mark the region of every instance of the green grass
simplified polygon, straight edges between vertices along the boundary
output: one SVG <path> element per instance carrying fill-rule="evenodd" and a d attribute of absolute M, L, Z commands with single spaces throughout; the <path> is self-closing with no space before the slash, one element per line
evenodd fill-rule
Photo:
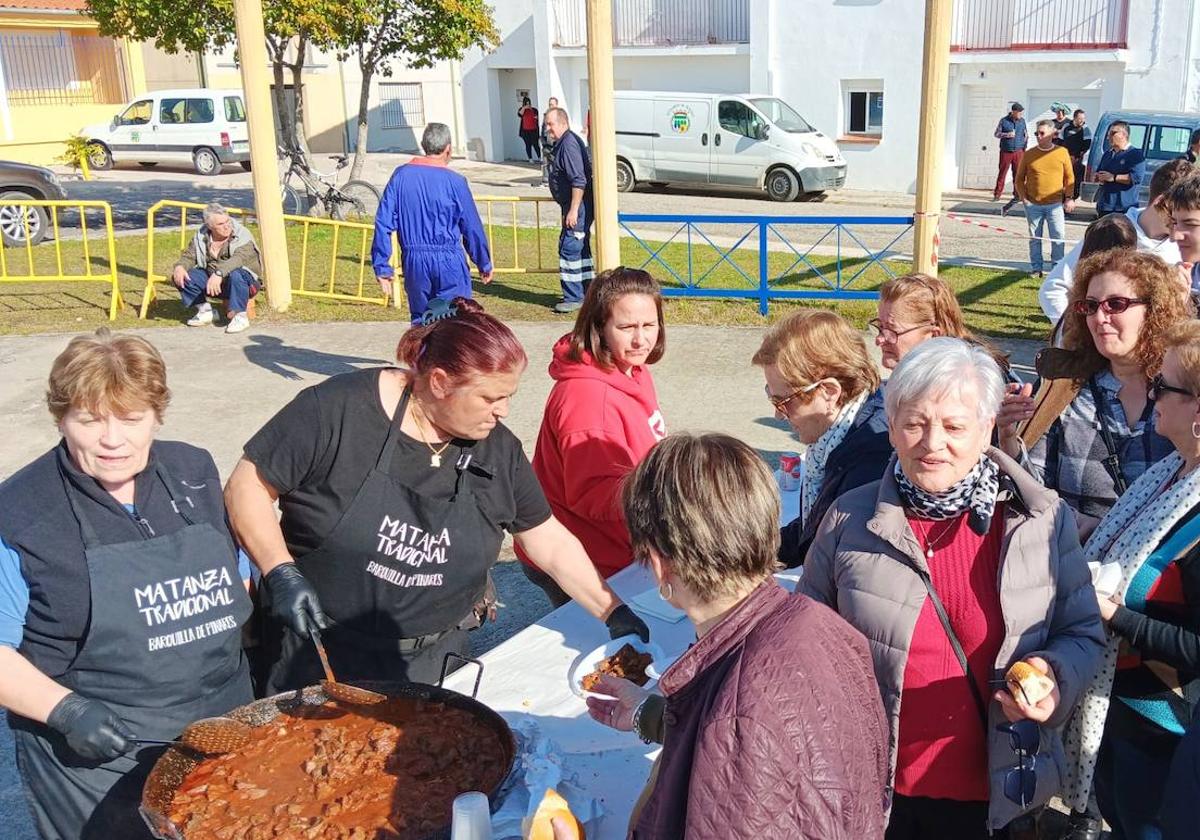
<path fill-rule="evenodd" d="M 953 285 L 973 330 L 999 337 L 1036 339 L 1044 336 L 1046 325 L 1036 300 L 1037 281 L 1023 272 L 949 266 L 940 275 Z M 92 329 L 107 322 L 109 285 L 97 282 L 76 283 L 58 282 L 0 283 L 0 335 Z M 557 273 L 557 230 L 518 228 L 515 246 L 520 265 L 533 270 L 526 273 L 497 273 L 491 286 L 475 285 L 475 295 L 489 311 L 505 320 L 564 320 L 549 310 L 560 297 Z M 342 293 L 376 295 L 377 289 L 368 263 L 363 271 L 361 255 L 369 261 L 369 230 L 345 229 L 336 239 L 329 227 L 313 226 L 305 257 L 302 226 L 293 224 L 287 230 L 293 287 L 328 291 L 332 272 L 332 290 Z M 178 325 L 186 316 L 174 286 L 160 282 L 146 322 L 136 319 L 145 280 L 147 241 L 146 235 L 117 236 L 115 249 L 118 279 L 126 305 L 113 327 Z M 261 324 L 325 321 L 407 321 L 407 309 L 360 303 L 338 302 L 295 295 L 287 313 L 277 313 L 264 304 L 257 309 Z M 756 289 L 758 249 L 742 247 L 722 261 L 719 250 L 704 243 L 691 249 L 691 271 L 694 278 L 705 276 L 700 288 Z M 763 324 L 757 300 L 674 298 L 666 302 L 666 319 L 671 323 L 754 326 Z M 666 244 L 653 262 L 644 247 L 631 238 L 622 238 L 622 262 L 645 267 L 669 289 L 681 286 L 667 268 L 682 278 L 688 277 L 688 250 L 682 242 Z M 768 264 L 772 277 L 789 270 L 788 276 L 771 284 L 778 289 L 828 289 L 813 268 L 832 278 L 836 263 L 832 257 L 815 256 L 797 266 L 795 253 L 769 251 Z M 55 274 L 61 257 L 64 272 L 82 272 L 86 260 L 80 241 L 63 241 L 57 251 L 52 241 L 33 248 L 33 267 L 37 274 Z M 821 306 L 836 310 L 861 328 L 875 313 L 874 301 L 772 301 L 768 322 L 800 306 Z M 851 288 L 874 291 L 889 275 L 880 265 L 850 258 L 841 263 L 844 278 L 861 271 Z M 155 270 L 164 277 L 180 251 L 178 232 L 155 235 Z M 495 228 L 492 256 L 498 269 L 514 265 L 513 230 Z M 8 275 L 28 273 L 28 254 L 23 248 L 5 251 Z M 92 273 L 106 272 L 109 264 L 106 249 L 93 237 L 89 255 Z M 887 267 L 899 275 L 910 266 L 890 260 Z"/>

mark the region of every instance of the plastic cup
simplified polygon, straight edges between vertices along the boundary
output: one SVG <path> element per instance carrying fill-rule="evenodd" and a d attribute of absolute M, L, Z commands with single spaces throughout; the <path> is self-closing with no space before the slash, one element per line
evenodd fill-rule
<path fill-rule="evenodd" d="M 489 800 L 483 792 L 469 792 L 459 795 L 453 802 L 451 834 L 451 840 L 492 840 L 491 819 Z"/>

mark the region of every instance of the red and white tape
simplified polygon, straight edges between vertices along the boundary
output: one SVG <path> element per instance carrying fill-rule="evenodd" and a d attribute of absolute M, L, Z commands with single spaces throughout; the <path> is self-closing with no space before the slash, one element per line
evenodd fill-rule
<path fill-rule="evenodd" d="M 1024 232 L 1016 231 L 986 222 L 962 216 L 952 213 L 945 213 L 944 217 L 969 225 L 993 231 L 998 233 L 1021 238 L 1027 241 L 1034 238 L 1028 231 Z M 1078 240 L 1057 239 L 1046 237 L 1040 241 L 1052 242 L 1062 242 L 1068 245 L 1073 245 Z"/>

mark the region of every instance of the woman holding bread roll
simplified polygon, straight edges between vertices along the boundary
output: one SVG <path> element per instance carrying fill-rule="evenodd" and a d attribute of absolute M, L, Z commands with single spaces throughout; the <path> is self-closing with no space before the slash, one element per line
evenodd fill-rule
<path fill-rule="evenodd" d="M 1162 367 L 1148 388 L 1158 432 L 1170 441 L 1175 450 L 1135 481 L 1104 518 L 1084 547 L 1085 558 L 1092 562 L 1100 613 L 1111 634 L 1105 657 L 1068 729 L 1069 781 L 1064 797 L 1078 807 L 1092 790 L 1115 838 L 1160 838 L 1159 808 L 1174 751 L 1190 722 L 1200 690 L 1200 554 L 1200 384 L 1200 323 L 1192 319 L 1167 331 Z"/>
<path fill-rule="evenodd" d="M 930 338 L 904 356 L 884 389 L 891 441 L 897 453 L 881 480 L 846 493 L 831 506 L 809 553 L 799 591 L 835 609 L 867 637 L 890 726 L 890 782 L 894 790 L 887 839 L 1008 837 L 1011 824 L 1058 792 L 1063 755 L 1059 731 L 1100 660 L 1104 635 L 1070 509 L 999 450 L 988 446 L 1006 386 L 999 367 L 988 351 L 959 338 Z M 1005 676 L 1017 662 L 1011 690 Z"/>
<path fill-rule="evenodd" d="M 635 553 L 650 567 L 663 598 L 687 614 L 699 638 L 662 676 L 655 695 L 623 679 L 605 675 L 594 690 L 609 696 L 588 698 L 589 713 L 599 722 L 664 745 L 649 787 L 630 822 L 632 840 L 805 838 L 809 840 L 878 840 L 883 836 L 887 757 L 886 723 L 865 638 L 837 616 L 808 598 L 792 596 L 775 581 L 779 500 L 773 476 L 758 454 L 746 444 L 724 435 L 668 435 L 634 470 L 623 491 L 623 505 Z"/>

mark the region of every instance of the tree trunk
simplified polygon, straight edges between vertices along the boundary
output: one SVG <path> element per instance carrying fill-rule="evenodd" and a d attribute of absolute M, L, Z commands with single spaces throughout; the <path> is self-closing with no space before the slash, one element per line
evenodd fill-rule
<path fill-rule="evenodd" d="M 290 65 L 295 107 L 293 118 L 293 125 L 298 148 L 302 149 L 308 158 L 308 146 L 304 118 L 304 104 L 303 71 L 308 45 L 308 35 L 302 31 L 298 37 L 295 62 Z"/>
<path fill-rule="evenodd" d="M 351 180 L 359 179 L 365 164 L 365 157 L 367 152 L 370 88 L 375 70 L 375 61 L 369 58 L 360 61 L 361 81 L 357 121 L 357 131 L 353 162 L 349 176 Z"/>
<path fill-rule="evenodd" d="M 284 77 L 284 59 L 283 54 L 286 47 L 286 42 L 280 43 L 268 37 L 269 51 L 272 63 L 273 83 L 273 95 L 276 112 L 279 122 L 279 131 L 281 144 L 289 149 L 295 148 L 294 133 L 291 121 L 291 116 L 287 107 Z"/>

